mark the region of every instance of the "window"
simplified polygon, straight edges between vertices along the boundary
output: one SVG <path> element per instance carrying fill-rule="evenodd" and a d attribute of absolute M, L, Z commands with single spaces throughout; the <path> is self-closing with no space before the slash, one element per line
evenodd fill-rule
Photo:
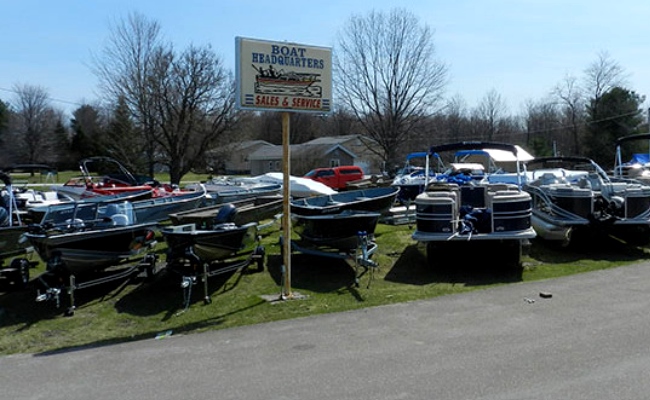
<path fill-rule="evenodd" d="M 330 159 L 330 163 L 329 161 L 330 167 L 336 167 L 340 166 L 340 159 Z"/>

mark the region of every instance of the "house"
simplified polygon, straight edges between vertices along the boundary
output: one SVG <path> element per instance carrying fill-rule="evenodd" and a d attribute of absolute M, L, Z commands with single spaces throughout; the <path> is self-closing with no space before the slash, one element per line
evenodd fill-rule
<path fill-rule="evenodd" d="M 366 174 L 376 173 L 380 171 L 381 161 L 377 155 L 368 149 L 369 139 L 358 135 L 347 135 L 334 137 L 323 137 L 300 144 L 293 144 L 289 146 L 291 175 L 301 176 L 313 168 L 322 167 L 333 167 L 343 165 L 360 165 Z M 258 175 L 270 172 L 283 172 L 283 145 L 272 146 L 261 146 L 248 155 L 251 175 Z"/>
<path fill-rule="evenodd" d="M 254 153 L 259 149 L 266 147 L 275 147 L 275 145 L 263 140 L 247 140 L 249 141 L 235 142 L 217 149 L 210 150 L 206 154 L 206 164 L 211 167 L 213 171 L 230 175 L 243 175 L 251 173 L 251 164 L 249 158 L 250 154 Z"/>

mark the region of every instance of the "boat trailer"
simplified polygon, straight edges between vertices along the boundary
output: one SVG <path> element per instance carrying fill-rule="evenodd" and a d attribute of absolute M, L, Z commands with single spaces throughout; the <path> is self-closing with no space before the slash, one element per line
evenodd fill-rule
<path fill-rule="evenodd" d="M 74 274 L 67 273 L 64 266 L 59 257 L 53 257 L 48 262 L 47 271 L 40 275 L 37 279 L 37 286 L 38 284 L 36 302 L 53 301 L 56 303 L 56 308 L 60 308 L 62 304 L 62 296 L 65 291 L 69 298 L 69 304 L 64 313 L 65 316 L 73 316 L 76 308 L 75 301 L 75 291 L 120 280 L 125 280 L 138 275 L 144 272 L 146 280 L 150 280 L 157 272 L 156 265 L 159 255 L 154 253 L 146 253 L 142 259 L 133 261 L 129 263 L 121 264 L 122 268 L 114 271 L 108 271 L 107 275 L 79 282 Z"/>
<path fill-rule="evenodd" d="M 303 240 L 291 240 L 291 250 L 305 254 L 320 257 L 325 257 L 339 259 L 346 261 L 352 261 L 355 273 L 354 286 L 359 288 L 361 279 L 367 272 L 371 274 L 367 287 L 368 289 L 373 276 L 373 272 L 380 266 L 370 258 L 376 251 L 378 246 L 366 232 L 359 232 L 357 236 L 357 247 L 353 249 L 339 249 L 320 246 L 315 246 L 311 243 Z M 281 247 L 283 243 L 283 239 L 281 235 L 280 240 Z"/>
<path fill-rule="evenodd" d="M 246 252 L 242 254 L 236 254 L 223 260 L 207 261 L 202 259 L 189 247 L 185 248 L 182 255 L 168 255 L 166 269 L 181 275 L 181 288 L 183 292 L 183 309 L 179 314 L 185 312 L 189 308 L 191 300 L 193 286 L 202 281 L 203 287 L 203 300 L 206 305 L 212 302 L 209 292 L 208 279 L 214 276 L 242 270 L 252 264 L 257 264 L 257 272 L 262 272 L 264 269 L 265 250 L 263 246 L 258 244 L 252 252 Z"/>
<path fill-rule="evenodd" d="M 29 270 L 34 268 L 38 265 L 38 261 L 31 259 L 31 258 L 34 253 L 34 250 L 32 246 L 10 252 L 0 253 L 0 282 L 4 281 L 8 287 L 18 290 L 25 289 L 29 283 L 30 277 L 30 272 Z M 8 264 L 4 262 L 11 259 Z"/>

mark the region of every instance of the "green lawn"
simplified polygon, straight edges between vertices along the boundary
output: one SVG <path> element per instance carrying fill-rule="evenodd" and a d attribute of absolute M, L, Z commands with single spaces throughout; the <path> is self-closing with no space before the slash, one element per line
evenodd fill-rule
<path fill-rule="evenodd" d="M 213 276 L 208 280 L 210 304 L 204 303 L 202 284 L 191 286 L 191 294 L 181 290 L 181 277 L 163 269 L 151 282 L 140 277 L 76 291 L 76 310 L 72 317 L 63 316 L 64 307 L 57 308 L 54 302 L 35 302 L 36 291 L 31 287 L 26 290 L 0 293 L 0 354 L 55 352 L 86 346 L 99 346 L 154 337 L 165 332 L 177 335 L 314 315 L 417 300 L 487 288 L 492 286 L 545 279 L 626 265 L 648 259 L 647 249 L 628 246 L 608 237 L 584 247 L 562 249 L 533 239 L 524 260 L 523 269 L 514 271 L 498 268 L 499 255 L 484 249 L 480 252 L 472 250 L 442 251 L 433 257 L 436 265 L 426 265 L 425 247 L 411 240 L 412 226 L 379 224 L 376 234 L 377 251 L 372 258 L 379 266 L 362 276 L 356 286 L 354 262 L 345 260 L 294 253 L 291 262 L 291 299 L 281 299 L 283 279 L 279 223 L 262 232 L 266 255 L 264 272 L 257 272 L 254 265 L 239 272 Z M 165 265 L 165 247 L 162 242 L 157 249 L 160 255 L 159 266 Z M 190 297 L 188 310 L 184 310 L 184 297 L 187 293 Z M 44 269 L 42 264 L 32 273 L 34 278 Z"/>

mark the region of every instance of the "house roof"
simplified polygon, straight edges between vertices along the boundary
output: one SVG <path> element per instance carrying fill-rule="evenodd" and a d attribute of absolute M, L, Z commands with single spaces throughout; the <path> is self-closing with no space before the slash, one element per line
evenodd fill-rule
<path fill-rule="evenodd" d="M 357 140 L 362 139 L 367 141 L 371 141 L 372 139 L 363 136 L 359 134 L 350 134 L 352 135 L 330 136 L 317 138 L 303 144 L 344 144 L 352 140 Z"/>
<path fill-rule="evenodd" d="M 323 143 L 315 144 L 308 142 L 307 143 L 290 145 L 290 153 L 295 156 L 299 156 L 305 154 L 315 154 L 326 155 L 338 149 L 350 155 L 352 158 L 356 158 L 356 155 L 344 146 L 340 144 Z M 281 159 L 283 155 L 283 146 L 279 145 L 274 145 L 270 146 L 264 146 L 258 149 L 249 155 L 249 160 L 274 160 Z"/>
<path fill-rule="evenodd" d="M 262 147 L 271 146 L 275 146 L 271 143 L 263 140 L 249 140 L 245 141 L 239 142 L 234 142 L 208 151 L 207 154 L 217 154 L 221 152 L 225 149 L 229 151 L 234 151 L 241 152 L 254 147 L 258 146 Z"/>

